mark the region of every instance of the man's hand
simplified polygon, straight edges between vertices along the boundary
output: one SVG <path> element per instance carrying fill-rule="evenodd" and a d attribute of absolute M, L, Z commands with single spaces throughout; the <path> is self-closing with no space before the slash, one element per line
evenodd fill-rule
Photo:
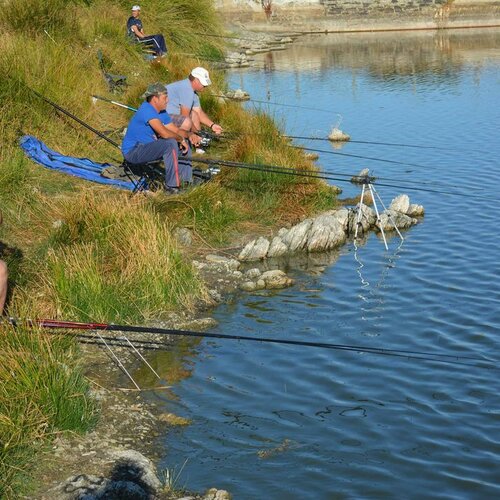
<path fill-rule="evenodd" d="M 201 143 L 201 137 L 195 133 L 191 133 L 190 135 L 189 133 L 189 139 L 192 144 L 196 147 L 198 147 Z"/>
<path fill-rule="evenodd" d="M 187 140 L 183 138 L 181 142 L 179 142 L 179 146 L 183 154 L 186 154 L 189 148 L 189 146 Z"/>
<path fill-rule="evenodd" d="M 210 128 L 215 134 L 220 135 L 223 131 L 222 127 L 219 124 L 213 123 Z"/>

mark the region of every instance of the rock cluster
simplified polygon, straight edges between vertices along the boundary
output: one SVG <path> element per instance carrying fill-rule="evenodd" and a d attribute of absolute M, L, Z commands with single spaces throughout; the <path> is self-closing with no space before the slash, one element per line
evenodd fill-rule
<path fill-rule="evenodd" d="M 231 68 L 246 67 L 250 66 L 250 62 L 246 53 L 242 52 L 237 52 L 233 51 L 226 54 L 224 59 L 226 68 Z"/>
<path fill-rule="evenodd" d="M 163 498 L 177 498 L 185 500 L 230 500 L 231 496 L 226 490 L 209 489 L 203 496 L 198 495 L 194 496 L 172 495 L 168 485 L 164 485 L 159 479 L 153 462 L 137 451 L 129 450 L 116 452 L 114 457 L 115 461 L 108 473 L 100 476 L 95 475 L 79 474 L 71 477 L 51 490 L 52 497 L 61 500 L 122 500 L 126 499 L 143 500 L 151 500 Z"/>
<path fill-rule="evenodd" d="M 307 219 L 289 229 L 283 228 L 271 239 L 260 237 L 248 243 L 239 254 L 238 259 L 244 262 L 255 261 L 285 256 L 298 252 L 320 252 L 333 249 L 343 244 L 349 236 L 354 234 L 357 224 L 359 236 L 371 229 L 389 231 L 394 230 L 395 226 L 399 229 L 405 229 L 417 223 L 419 217 L 424 215 L 424 208 L 419 205 L 411 204 L 407 195 L 400 195 L 392 201 L 390 207 L 381 214 L 378 222 L 375 210 L 364 204 L 359 204 L 353 209 L 343 208 L 326 212 L 314 218 Z"/>
<path fill-rule="evenodd" d="M 261 53 L 285 49 L 287 44 L 293 43 L 293 38 L 285 34 L 278 35 L 272 34 L 255 33 L 249 32 L 246 38 L 236 39 L 235 42 L 238 50 L 229 52 L 225 56 L 222 66 L 226 68 L 231 68 L 246 67 L 250 66 L 251 60 L 248 56 Z"/>
<path fill-rule="evenodd" d="M 294 281 L 290 278 L 281 270 L 270 270 L 262 273 L 258 268 L 252 268 L 244 274 L 247 280 L 242 283 L 240 289 L 251 292 L 253 291 L 265 289 L 282 289 L 293 285 Z"/>
<path fill-rule="evenodd" d="M 270 270 L 262 271 L 257 268 L 252 268 L 244 273 L 239 270 L 241 264 L 238 260 L 217 255 L 207 255 L 204 262 L 194 261 L 194 265 L 203 276 L 206 282 L 214 283 L 214 278 L 216 275 L 217 285 L 217 289 L 208 290 L 210 294 L 215 301 L 222 296 L 220 292 L 224 294 L 235 291 L 239 289 L 246 291 L 253 291 L 267 289 L 281 289 L 293 285 L 293 280 L 280 270 Z"/>

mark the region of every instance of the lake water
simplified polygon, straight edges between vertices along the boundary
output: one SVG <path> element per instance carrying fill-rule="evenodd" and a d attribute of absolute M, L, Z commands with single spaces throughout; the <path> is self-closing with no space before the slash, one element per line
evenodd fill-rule
<path fill-rule="evenodd" d="M 437 147 L 433 149 L 354 143 L 334 150 L 328 142 L 300 141 L 307 147 L 321 149 L 319 163 L 324 171 L 354 174 L 366 167 L 389 184 L 457 193 L 453 195 L 381 186 L 377 189 L 385 203 L 404 191 L 427 210 L 422 222 L 404 233 L 404 245 L 392 236 L 388 252 L 374 234 L 355 252 L 351 242 L 337 253 L 312 259 L 287 271 L 296 279 L 296 286 L 276 293 L 244 294 L 234 304 L 220 307 L 213 314 L 219 322 L 218 332 L 479 357 L 493 360 L 494 369 L 362 353 L 222 340 L 203 341 L 168 358 L 178 368 L 171 393 L 155 395 L 164 410 L 191 419 L 191 426 L 173 429 L 165 439 L 165 453 L 159 467 L 183 468 L 177 484 L 200 490 L 213 486 L 230 490 L 236 499 L 426 498 L 500 498 L 500 386 L 498 366 L 500 355 L 500 283 L 498 203 L 500 96 L 500 31 L 461 31 L 304 37 L 287 50 L 262 56 L 255 68 L 230 73 L 231 88 L 244 88 L 253 98 L 274 104 L 246 103 L 272 112 L 289 134 L 326 137 L 341 115 L 341 128 L 354 140 Z M 398 162 L 392 163 L 328 154 L 338 152 Z M 348 197 L 360 191 L 349 184 L 339 184 Z"/>

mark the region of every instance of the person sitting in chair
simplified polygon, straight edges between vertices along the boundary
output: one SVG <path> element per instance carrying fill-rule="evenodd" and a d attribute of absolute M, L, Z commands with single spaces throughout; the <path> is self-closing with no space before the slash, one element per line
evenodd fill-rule
<path fill-rule="evenodd" d="M 165 183 L 166 191 L 172 193 L 178 192 L 183 182 L 192 183 L 192 170 L 190 160 L 190 149 L 186 137 L 188 133 L 181 130 L 172 123 L 165 111 L 168 101 L 168 93 L 164 85 L 160 83 L 155 83 L 148 86 L 143 96 L 145 100 L 138 109 L 130 121 L 121 147 L 123 155 L 126 161 L 132 164 L 143 164 L 163 160 L 165 168 Z M 179 161 L 178 154 L 179 149 L 186 158 Z"/>
<path fill-rule="evenodd" d="M 202 125 L 209 127 L 215 134 L 220 135 L 223 131 L 222 127 L 211 119 L 204 111 L 201 106 L 198 93 L 203 91 L 207 86 L 211 85 L 211 81 L 207 69 L 200 67 L 196 67 L 191 72 L 187 79 L 171 83 L 166 85 L 170 98 L 167 108 L 167 113 L 171 116 L 173 123 L 183 130 L 191 131 L 196 134 L 201 131 Z"/>
<path fill-rule="evenodd" d="M 133 40 L 144 44 L 148 47 L 153 49 L 157 57 L 166 56 L 167 49 L 164 36 L 160 34 L 150 35 L 145 35 L 143 28 L 142 22 L 139 18 L 141 9 L 139 5 L 134 5 L 132 8 L 132 13 L 127 22 L 127 33 Z"/>

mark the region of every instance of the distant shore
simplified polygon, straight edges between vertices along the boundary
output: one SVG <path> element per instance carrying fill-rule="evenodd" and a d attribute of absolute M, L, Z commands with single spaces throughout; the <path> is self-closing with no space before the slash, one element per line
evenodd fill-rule
<path fill-rule="evenodd" d="M 279 4 L 283 2 L 274 2 L 271 15 L 267 16 L 261 7 L 248 8 L 247 2 L 224 2 L 218 9 L 229 27 L 243 28 L 255 31 L 270 32 L 305 32 L 316 31 L 339 32 L 362 32 L 472 28 L 500 28 L 500 2 L 486 1 L 464 1 L 454 0 L 442 6 L 432 5 L 415 10 L 390 11 L 372 8 L 362 10 L 349 2 L 335 14 L 328 13 L 325 6 L 320 4 L 297 2 L 290 4 Z"/>

